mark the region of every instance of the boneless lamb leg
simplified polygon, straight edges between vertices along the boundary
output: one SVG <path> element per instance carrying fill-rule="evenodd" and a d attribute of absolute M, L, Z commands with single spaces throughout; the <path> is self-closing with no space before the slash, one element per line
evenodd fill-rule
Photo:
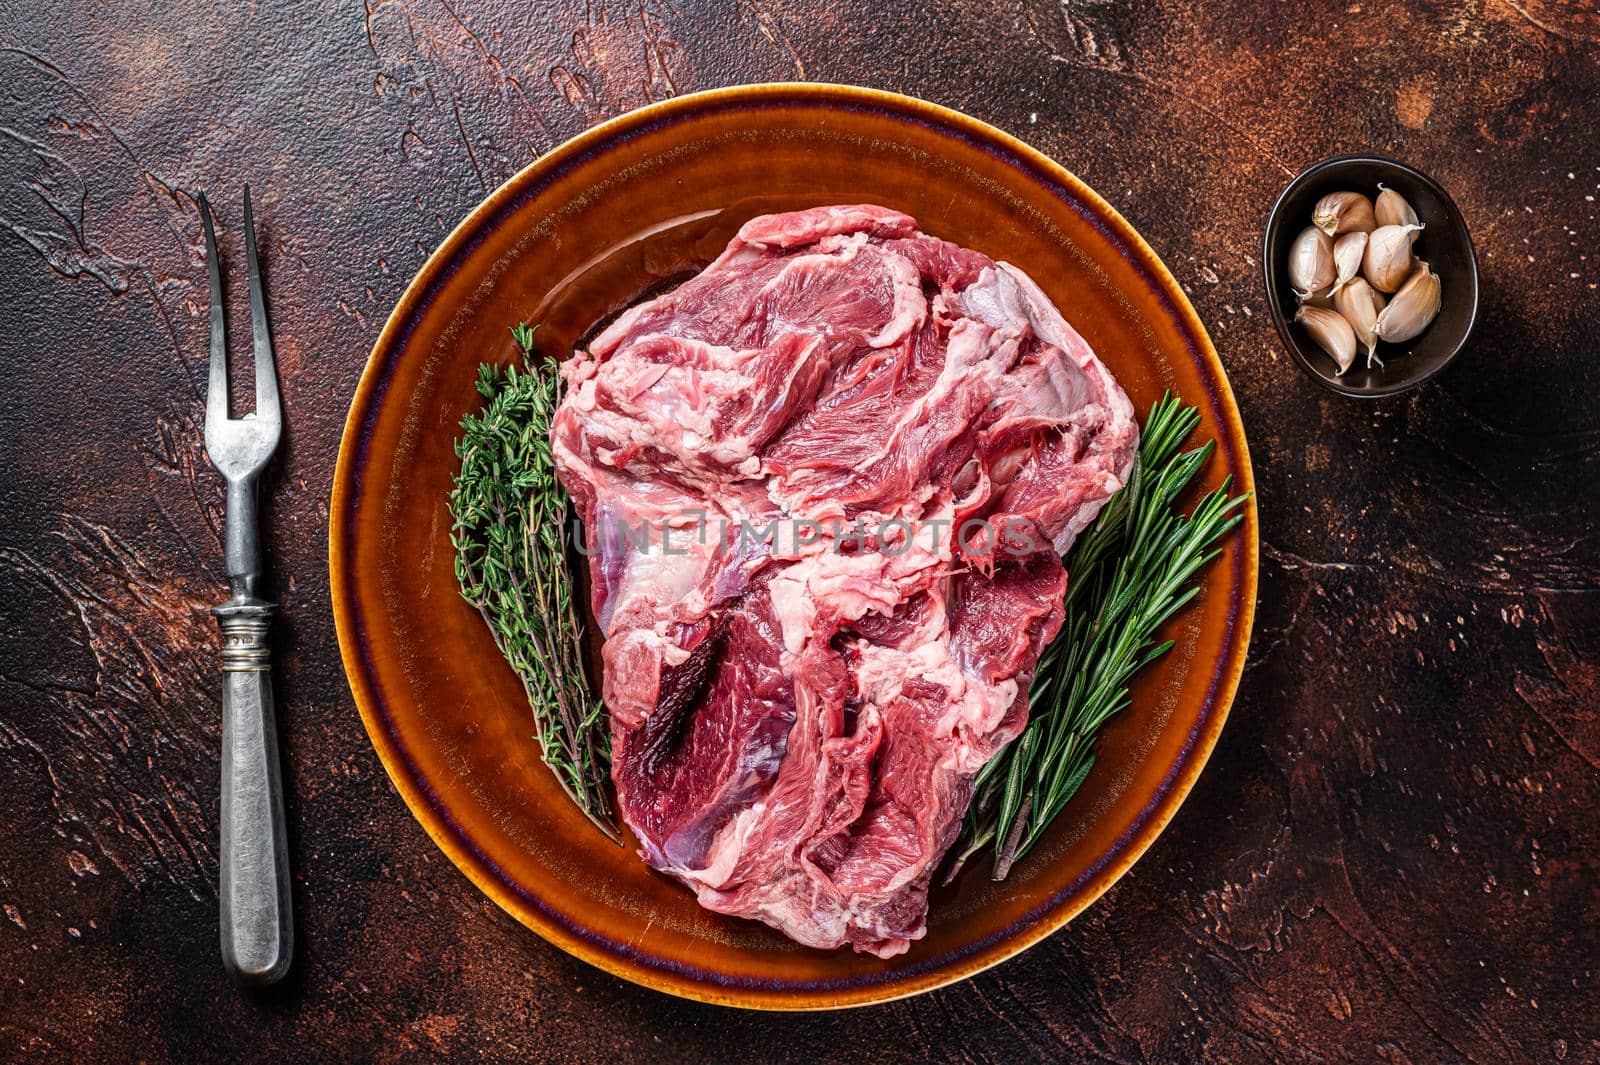
<path fill-rule="evenodd" d="M 844 205 L 753 218 L 708 268 L 675 290 L 632 309 L 563 366 L 569 387 L 551 431 L 558 468 L 590 533 L 593 605 L 602 633 L 618 802 L 648 864 L 686 884 L 706 908 L 766 922 L 804 944 L 894 956 L 925 933 L 928 885 L 971 799 L 973 775 L 1027 723 L 1027 690 L 1039 653 L 1059 629 L 1066 578 L 1059 556 L 1127 477 L 1138 442 L 1134 412 L 1120 386 L 1023 271 L 922 233 L 912 217 L 874 205 Z"/>

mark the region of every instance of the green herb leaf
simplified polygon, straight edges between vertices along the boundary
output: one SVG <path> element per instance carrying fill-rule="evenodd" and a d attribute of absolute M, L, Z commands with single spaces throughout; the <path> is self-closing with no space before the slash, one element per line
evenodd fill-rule
<path fill-rule="evenodd" d="M 568 796 L 609 838 L 621 843 L 619 821 L 606 783 L 609 775 L 609 737 L 602 709 L 584 670 L 584 628 L 572 596 L 573 573 L 563 534 L 569 515 L 569 499 L 556 476 L 549 435 L 550 423 L 561 398 L 562 380 L 554 360 L 546 358 L 528 370 L 483 363 L 475 387 L 486 403 L 479 412 L 464 417 L 454 451 L 462 462 L 449 498 L 456 574 L 463 598 L 479 610 L 504 656 L 523 682 L 543 757 Z M 535 361 L 534 328 L 521 323 L 511 329 L 526 361 Z"/>

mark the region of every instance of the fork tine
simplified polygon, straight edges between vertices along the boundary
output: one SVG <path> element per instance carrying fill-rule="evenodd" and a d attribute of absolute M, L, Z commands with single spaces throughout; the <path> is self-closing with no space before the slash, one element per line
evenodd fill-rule
<path fill-rule="evenodd" d="M 256 421 L 277 427 L 280 421 L 279 395 L 274 356 L 264 302 L 249 186 L 244 187 L 244 208 L 246 249 L 251 300 L 256 386 Z"/>
<path fill-rule="evenodd" d="M 205 413 L 207 432 L 212 434 L 229 417 L 225 313 L 220 274 L 220 265 L 211 210 L 203 192 L 197 196 L 205 238 L 210 286 L 210 342 L 209 379 Z"/>

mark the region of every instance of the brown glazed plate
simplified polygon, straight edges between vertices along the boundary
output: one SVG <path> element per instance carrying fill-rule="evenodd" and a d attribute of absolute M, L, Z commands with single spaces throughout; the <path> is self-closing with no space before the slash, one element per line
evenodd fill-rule
<path fill-rule="evenodd" d="M 663 991 L 719 1004 L 772 1009 L 824 1009 L 884 1001 L 946 985 L 1001 962 L 1066 924 L 1126 872 L 1170 820 L 1213 748 L 1240 679 L 1251 628 L 1257 580 L 1257 519 L 1253 506 L 1204 579 L 1202 598 L 1168 627 L 1178 648 L 1137 680 L 1132 706 L 1104 731 L 1095 769 L 1047 838 L 998 885 L 979 862 L 932 896 L 927 936 L 894 960 L 801 947 L 762 925 L 706 912 L 677 884 L 648 870 L 632 849 L 609 844 L 569 803 L 540 760 L 525 694 L 479 617 L 457 594 L 447 509 L 458 421 L 479 402 L 473 386 L 479 361 L 513 359 L 512 323 L 537 321 L 544 350 L 564 354 L 600 320 L 708 264 L 744 220 L 761 213 L 841 202 L 873 202 L 913 214 L 928 232 L 1022 266 L 1044 289 L 1120 380 L 1142 413 L 1168 388 L 1199 409 L 1217 451 L 1199 486 L 1253 487 L 1245 436 L 1227 379 L 1204 329 L 1170 273 L 1129 224 L 1071 173 L 1021 142 L 970 117 L 914 99 L 853 87 L 793 83 L 697 93 L 632 112 L 592 129 L 538 159 L 478 206 L 429 259 L 400 300 L 374 348 L 348 415 L 335 478 L 330 519 L 330 572 L 337 629 L 353 695 L 380 758 L 418 820 L 461 870 L 499 905 L 547 940 L 608 972 Z"/>

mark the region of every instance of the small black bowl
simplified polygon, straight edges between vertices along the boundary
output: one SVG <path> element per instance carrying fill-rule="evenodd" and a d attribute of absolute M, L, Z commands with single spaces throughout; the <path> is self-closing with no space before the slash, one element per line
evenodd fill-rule
<path fill-rule="evenodd" d="M 1426 175 L 1396 160 L 1356 153 L 1319 162 L 1295 177 L 1280 195 L 1267 216 L 1262 263 L 1269 308 L 1280 336 L 1303 370 L 1325 388 L 1344 395 L 1377 398 L 1412 389 L 1438 374 L 1464 347 L 1476 322 L 1479 294 L 1478 273 L 1472 242 L 1462 214 L 1442 187 Z M 1376 199 L 1379 183 L 1404 195 L 1426 228 L 1417 237 L 1414 253 L 1427 262 L 1441 280 L 1441 310 L 1431 325 L 1415 339 L 1401 344 L 1379 343 L 1377 355 L 1386 365 L 1368 370 L 1363 350 L 1348 373 L 1338 377 L 1335 363 L 1293 319 L 1299 304 L 1289 280 L 1288 257 L 1295 238 L 1310 224 L 1314 206 L 1323 195 L 1347 189 Z"/>

